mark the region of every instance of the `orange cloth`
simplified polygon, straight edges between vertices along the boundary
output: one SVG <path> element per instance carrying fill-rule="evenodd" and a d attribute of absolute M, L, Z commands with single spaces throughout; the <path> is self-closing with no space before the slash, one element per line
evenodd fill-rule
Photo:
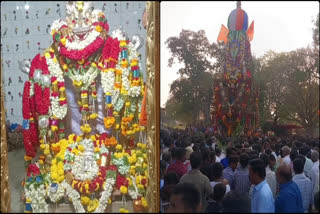
<path fill-rule="evenodd" d="M 247 36 L 248 36 L 250 43 L 253 39 L 254 33 L 254 22 L 253 20 L 250 26 L 247 31 Z"/>
<path fill-rule="evenodd" d="M 225 44 L 227 44 L 227 38 L 229 31 L 226 27 L 222 24 L 217 40 L 218 41 L 224 41 Z"/>
<path fill-rule="evenodd" d="M 140 118 L 139 125 L 142 126 L 147 126 L 147 117 L 146 104 L 147 90 L 147 86 L 145 86 L 145 90 L 143 99 L 141 109 Z"/>

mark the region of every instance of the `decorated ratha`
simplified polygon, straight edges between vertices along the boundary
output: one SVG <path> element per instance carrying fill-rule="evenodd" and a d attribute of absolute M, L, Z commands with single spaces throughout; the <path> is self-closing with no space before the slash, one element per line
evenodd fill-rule
<path fill-rule="evenodd" d="M 225 42 L 225 48 L 224 63 L 222 71 L 218 73 L 214 76 L 214 87 L 213 110 L 212 114 L 213 124 L 215 131 L 220 132 L 221 135 L 230 136 L 236 132 L 247 132 L 245 134 L 249 134 L 256 129 L 259 123 L 258 102 L 256 91 L 252 85 L 252 63 L 250 42 L 253 38 L 254 21 L 248 29 L 248 15 L 241 7 L 241 3 L 237 2 L 237 9 L 234 9 L 230 14 L 228 20 L 228 28 L 223 25 L 222 26 L 217 40 Z"/>
<path fill-rule="evenodd" d="M 144 132 L 144 126 L 139 122 L 144 89 L 143 78 L 139 60 L 139 54 L 135 46 L 120 29 L 108 36 L 109 26 L 104 14 L 99 10 L 91 10 L 91 3 L 85 2 L 69 2 L 67 6 L 67 21 L 57 20 L 52 24 L 51 34 L 53 38 L 53 42 L 51 46 L 32 60 L 29 76 L 29 80 L 25 84 L 23 96 L 23 129 L 27 175 L 23 183 L 26 201 L 25 212 L 47 212 L 50 204 L 57 205 L 68 202 L 72 204 L 76 212 L 105 212 L 108 205 L 112 205 L 111 195 L 118 189 L 121 194 L 122 207 L 118 212 L 128 212 L 128 201 L 134 201 L 135 210 L 143 210 L 147 208 L 145 194 L 148 183 L 148 165 Z M 40 153 L 39 159 L 36 153 Z"/>

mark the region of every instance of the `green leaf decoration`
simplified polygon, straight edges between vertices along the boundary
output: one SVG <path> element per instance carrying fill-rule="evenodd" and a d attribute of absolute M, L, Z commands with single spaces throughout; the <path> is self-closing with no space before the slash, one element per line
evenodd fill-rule
<path fill-rule="evenodd" d="M 58 33 L 55 35 L 55 39 L 58 43 L 60 41 L 61 37 L 60 33 Z"/>

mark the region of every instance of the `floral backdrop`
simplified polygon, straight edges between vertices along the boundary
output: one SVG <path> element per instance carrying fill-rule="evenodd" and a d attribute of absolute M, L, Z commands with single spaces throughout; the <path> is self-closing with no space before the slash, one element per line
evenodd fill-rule
<path fill-rule="evenodd" d="M 54 20 L 65 17 L 65 9 L 66 1 L 49 2 L 39 1 L 35 2 L 31 1 L 3 1 L 1 4 L 1 46 L 2 78 L 5 96 L 4 98 L 6 114 L 6 120 L 12 123 L 22 124 L 22 98 L 24 82 L 27 80 L 28 76 L 19 69 L 19 62 L 26 59 L 31 60 L 39 53 L 50 45 L 52 41 L 52 37 L 50 34 L 51 25 Z M 142 43 L 143 45 L 139 50 L 141 57 L 141 62 L 144 62 L 145 60 L 145 44 L 146 32 L 142 23 L 142 17 L 146 2 L 142 1 L 129 2 L 131 1 L 96 1 L 92 3 L 96 9 L 101 9 L 105 14 L 109 24 L 110 28 L 109 34 L 114 30 L 121 27 L 127 34 L 130 39 L 134 35 L 138 35 L 143 39 Z M 146 77 L 145 72 L 145 64 L 141 63 L 142 68 L 144 78 Z"/>

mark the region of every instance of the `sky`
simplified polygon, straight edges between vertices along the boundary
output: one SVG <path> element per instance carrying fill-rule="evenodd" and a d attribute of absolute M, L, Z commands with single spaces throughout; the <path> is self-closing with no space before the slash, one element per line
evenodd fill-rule
<path fill-rule="evenodd" d="M 313 21 L 319 12 L 319 2 L 315 1 L 292 2 L 286 1 L 241 1 L 241 8 L 247 12 L 249 18 L 248 27 L 254 19 L 254 37 L 251 43 L 251 52 L 258 57 L 263 56 L 268 50 L 272 50 L 276 52 L 283 52 L 290 51 L 307 46 L 312 44 L 312 28 L 314 28 Z M 207 36 L 210 43 L 216 42 L 222 24 L 227 27 L 227 23 L 228 17 L 231 11 L 236 8 L 236 1 L 194 2 L 171 2 L 162 1 L 160 4 L 160 43 L 161 52 L 160 55 L 161 64 L 160 83 L 160 103 L 162 108 L 169 97 L 170 84 L 180 76 L 176 73 L 183 65 L 179 64 L 175 64 L 170 68 L 168 65 L 168 60 L 171 55 L 164 43 L 169 37 L 178 36 L 182 29 L 196 31 L 205 30 Z"/>

